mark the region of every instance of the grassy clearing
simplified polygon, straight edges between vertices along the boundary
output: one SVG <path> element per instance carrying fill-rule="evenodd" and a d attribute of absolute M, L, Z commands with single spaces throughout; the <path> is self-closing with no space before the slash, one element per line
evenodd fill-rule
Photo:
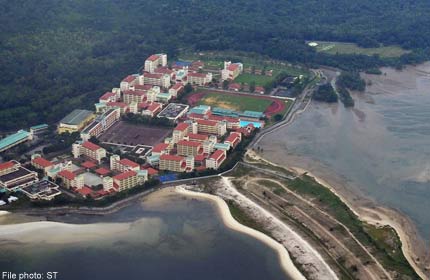
<path fill-rule="evenodd" d="M 319 41 L 316 50 L 319 52 L 325 52 L 331 54 L 337 54 L 335 53 L 344 54 L 361 54 L 371 56 L 376 54 L 382 57 L 399 57 L 404 54 L 409 52 L 397 46 L 387 46 L 375 48 L 363 48 L 353 43 L 333 42 L 327 42 Z"/>
<path fill-rule="evenodd" d="M 200 105 L 206 105 L 239 111 L 243 111 L 247 110 L 265 112 L 266 108 L 270 106 L 272 102 L 271 100 L 258 98 L 257 97 L 241 95 L 234 95 L 215 93 L 208 93 L 197 103 Z"/>
<path fill-rule="evenodd" d="M 231 214 L 235 220 L 236 220 L 243 225 L 259 231 L 269 236 L 270 236 L 270 233 L 264 229 L 264 227 L 256 221 L 244 211 L 238 207 L 234 201 L 227 201 L 228 206 Z"/>
<path fill-rule="evenodd" d="M 270 77 L 270 76 L 261 75 L 257 75 L 244 73 L 240 75 L 233 81 L 237 83 L 242 83 L 249 84 L 252 82 L 256 82 L 254 83 L 258 86 L 264 86 L 270 83 L 274 80 L 274 76 Z"/>

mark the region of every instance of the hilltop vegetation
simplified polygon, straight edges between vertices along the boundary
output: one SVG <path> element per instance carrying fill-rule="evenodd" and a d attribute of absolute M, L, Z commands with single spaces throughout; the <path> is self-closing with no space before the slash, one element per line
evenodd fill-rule
<path fill-rule="evenodd" d="M 241 50 L 269 55 L 274 58 L 307 65 L 324 64 L 350 70 L 374 68 L 381 65 L 395 65 L 418 62 L 427 59 L 430 42 L 430 2 L 425 0 L 392 0 L 364 0 L 359 2 L 350 0 L 299 1 L 268 0 L 220 0 L 216 1 L 166 0 L 85 0 L 32 1 L 18 0 L 12 1 L 0 0 L 0 130 L 7 130 L 42 122 L 56 122 L 72 109 L 78 107 L 89 108 L 101 93 L 118 84 L 122 77 L 131 72 L 136 72 L 150 53 L 167 52 L 170 57 L 175 57 L 179 50 Z M 355 43 L 362 47 L 376 47 L 380 45 L 397 45 L 412 51 L 397 58 L 349 54 L 335 55 L 318 51 L 306 45 L 305 40 L 335 41 Z"/>

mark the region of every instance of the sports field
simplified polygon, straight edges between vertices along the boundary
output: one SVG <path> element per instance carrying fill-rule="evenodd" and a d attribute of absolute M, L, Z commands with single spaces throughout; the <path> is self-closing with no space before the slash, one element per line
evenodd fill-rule
<path fill-rule="evenodd" d="M 319 45 L 315 47 L 318 52 L 324 52 L 332 54 L 337 54 L 335 53 L 344 54 L 361 54 L 370 56 L 376 54 L 382 57 L 398 57 L 407 52 L 407 51 L 397 46 L 384 46 L 376 48 L 363 48 L 353 43 L 335 42 L 315 41 Z"/>
<path fill-rule="evenodd" d="M 219 107 L 227 109 L 231 109 L 237 111 L 243 111 L 247 110 L 263 112 L 272 104 L 272 100 L 264 99 L 256 97 L 251 96 L 237 95 L 226 94 L 214 93 L 206 93 L 198 102 L 199 105 L 207 105 L 215 107 Z"/>

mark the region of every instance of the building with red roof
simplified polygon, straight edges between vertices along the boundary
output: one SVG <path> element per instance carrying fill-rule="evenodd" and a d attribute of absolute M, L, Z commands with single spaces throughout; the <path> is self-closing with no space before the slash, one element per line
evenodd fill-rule
<path fill-rule="evenodd" d="M 44 158 L 39 156 L 32 159 L 31 162 L 32 166 L 37 169 L 43 170 L 45 175 L 54 165 L 55 164 L 48 160 L 47 160 Z"/>
<path fill-rule="evenodd" d="M 64 169 L 57 174 L 57 177 L 60 178 L 64 187 L 70 189 L 70 188 L 81 189 L 84 185 L 84 179 L 83 175 L 77 175 L 74 173 L 66 169 Z"/>
<path fill-rule="evenodd" d="M 160 160 L 159 167 L 160 170 L 167 170 L 175 172 L 183 172 L 185 171 L 187 166 L 186 163 L 185 157 L 175 155 L 171 155 L 165 154 L 160 156 Z"/>
<path fill-rule="evenodd" d="M 120 171 L 118 172 L 123 172 L 131 170 L 136 171 L 140 170 L 140 165 L 137 163 L 126 158 L 121 159 L 120 156 L 115 154 L 110 157 L 110 166 L 111 170 Z"/>
<path fill-rule="evenodd" d="M 151 102 L 146 108 L 142 110 L 142 115 L 146 115 L 152 117 L 153 117 L 159 112 L 160 112 L 162 108 L 162 104 L 161 104 L 157 102 Z"/>
<path fill-rule="evenodd" d="M 72 152 L 75 158 L 79 158 L 81 156 L 85 156 L 99 163 L 101 162 L 102 158 L 106 157 L 106 150 L 103 148 L 91 142 L 87 141 L 83 142 L 84 143 L 77 142 L 72 145 Z"/>
<path fill-rule="evenodd" d="M 96 164 L 90 161 L 85 161 L 85 162 L 81 164 L 81 166 L 87 169 L 89 169 L 93 168 L 97 166 Z"/>
<path fill-rule="evenodd" d="M 129 170 L 119 174 L 113 177 L 113 181 L 118 187 L 118 191 L 121 191 L 132 188 L 138 185 L 140 182 L 137 172 L 133 170 Z"/>
<path fill-rule="evenodd" d="M 145 100 L 146 98 L 146 91 L 138 90 L 128 90 L 123 92 L 123 97 L 124 103 L 129 104 L 134 102 L 139 103 Z"/>
<path fill-rule="evenodd" d="M 241 90 L 242 87 L 241 84 L 235 83 L 231 83 L 228 87 L 229 90 L 236 91 L 236 92 Z"/>
<path fill-rule="evenodd" d="M 208 140 L 209 139 L 208 135 L 200 134 L 189 133 L 187 136 L 188 140 L 191 141 L 203 142 Z"/>
<path fill-rule="evenodd" d="M 166 143 L 160 143 L 156 145 L 155 145 L 152 150 L 152 155 L 156 155 L 167 154 L 170 152 L 170 145 Z"/>
<path fill-rule="evenodd" d="M 197 85 L 202 86 L 203 86 L 211 82 L 212 80 L 212 74 L 210 73 L 188 73 L 187 77 L 188 79 L 188 83 Z"/>
<path fill-rule="evenodd" d="M 138 79 L 138 77 L 133 75 L 129 75 L 122 80 L 120 84 L 120 90 L 123 92 L 130 89 L 136 83 Z"/>
<path fill-rule="evenodd" d="M 260 86 L 256 86 L 255 89 L 256 90 L 254 92 L 262 94 L 266 93 L 265 92 L 265 91 L 264 87 Z"/>
<path fill-rule="evenodd" d="M 225 139 L 224 143 L 229 145 L 234 149 L 241 141 L 241 133 L 237 132 L 231 132 L 229 136 Z"/>
<path fill-rule="evenodd" d="M 216 150 L 206 161 L 206 166 L 207 168 L 211 168 L 217 170 L 222 164 L 226 159 L 226 152 L 223 150 Z"/>
<path fill-rule="evenodd" d="M 179 93 L 183 91 L 184 87 L 184 86 L 181 82 L 177 82 L 176 84 L 172 86 L 169 90 L 169 92 L 173 97 L 177 97 Z"/>
<path fill-rule="evenodd" d="M 179 123 L 174 129 L 172 135 L 172 139 L 173 143 L 176 143 L 183 139 L 188 133 L 189 131 L 190 125 L 186 123 Z"/>
<path fill-rule="evenodd" d="M 15 170 L 19 163 L 15 161 L 7 161 L 9 162 L 1 163 L 0 164 L 0 175 L 6 174 L 11 172 L 11 171 Z"/>
<path fill-rule="evenodd" d="M 12 160 L 14 161 L 9 161 L 4 163 L 0 163 L 0 188 L 2 188 L 11 191 L 15 191 L 33 184 L 38 181 L 38 174 L 23 167 L 21 165 L 19 162 Z"/>
<path fill-rule="evenodd" d="M 126 103 L 122 102 L 107 102 L 106 105 L 107 109 L 113 109 L 118 108 L 120 109 L 120 113 L 122 114 L 126 113 L 128 109 L 128 105 Z"/>
<path fill-rule="evenodd" d="M 243 71 L 243 64 L 241 63 L 231 63 L 231 61 L 225 61 L 224 64 L 224 68 L 221 72 L 221 78 L 223 81 L 226 80 L 233 80 L 237 78 Z"/>
<path fill-rule="evenodd" d="M 144 84 L 149 84 L 162 87 L 165 88 L 169 88 L 170 86 L 170 84 L 171 76 L 167 74 L 159 73 L 144 72 L 143 74 L 144 80 Z"/>
<path fill-rule="evenodd" d="M 106 168 L 101 167 L 101 168 L 96 169 L 95 172 L 100 175 L 103 176 L 109 175 L 108 174 L 112 171 Z"/>
<path fill-rule="evenodd" d="M 152 73 L 156 70 L 155 69 L 159 67 L 159 66 L 163 67 L 167 66 L 167 55 L 162 53 L 163 54 L 154 54 L 148 57 L 145 61 L 144 67 L 144 71 L 146 71 Z"/>
<path fill-rule="evenodd" d="M 180 140 L 177 144 L 177 154 L 183 156 L 195 156 L 203 153 L 203 149 L 202 144 L 201 142 L 194 141 Z"/>
<path fill-rule="evenodd" d="M 116 93 L 111 92 L 107 92 L 105 93 L 99 98 L 99 102 L 102 103 L 112 102 L 116 102 L 118 98 L 116 94 Z"/>
<path fill-rule="evenodd" d="M 195 122 L 197 123 L 197 127 L 198 133 L 203 133 L 221 136 L 225 134 L 227 131 L 227 126 L 226 122 L 219 122 L 211 120 L 201 119 L 197 119 Z"/>

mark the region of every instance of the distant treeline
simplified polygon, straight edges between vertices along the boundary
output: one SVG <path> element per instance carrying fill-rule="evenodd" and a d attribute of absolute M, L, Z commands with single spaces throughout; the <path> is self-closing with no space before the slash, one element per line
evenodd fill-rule
<path fill-rule="evenodd" d="M 430 58 L 430 1 L 378 0 L 347 1 L 325 0 L 323 5 L 314 1 L 254 0 L 202 0 L 198 1 L 180 0 L 141 0 L 103 1 L 87 0 L 30 1 L 20 0 L 10 1 L 0 0 L 0 130 L 16 129 L 43 122 L 54 123 L 76 107 L 91 109 L 99 95 L 117 85 L 124 76 L 139 70 L 147 56 L 152 53 L 167 52 L 170 58 L 177 57 L 179 50 L 238 50 L 264 54 L 274 58 L 311 66 L 323 64 L 351 71 L 373 69 L 383 65 L 399 66 L 408 63 L 418 63 Z M 378 56 L 352 55 L 333 55 L 317 52 L 306 44 L 305 40 L 319 40 L 353 42 L 365 47 L 374 47 L 380 44 L 401 46 L 412 51 L 398 58 L 385 59 Z"/>

